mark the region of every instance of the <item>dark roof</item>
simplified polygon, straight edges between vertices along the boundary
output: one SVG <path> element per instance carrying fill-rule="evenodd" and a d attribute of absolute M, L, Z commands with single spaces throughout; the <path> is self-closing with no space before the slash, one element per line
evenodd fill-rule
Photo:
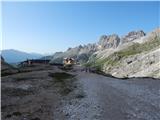
<path fill-rule="evenodd" d="M 29 61 L 33 62 L 34 63 L 46 63 L 47 61 L 47 64 L 50 60 L 37 59 L 29 59 L 20 63 L 23 63 Z"/>

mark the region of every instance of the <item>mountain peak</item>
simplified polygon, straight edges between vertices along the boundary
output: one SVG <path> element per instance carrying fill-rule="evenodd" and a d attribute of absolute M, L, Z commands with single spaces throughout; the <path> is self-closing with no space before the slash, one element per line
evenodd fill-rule
<path fill-rule="evenodd" d="M 113 35 L 110 35 L 106 36 L 108 35 L 103 35 L 101 36 L 99 41 L 98 44 L 99 45 L 101 49 L 115 48 L 119 45 L 120 41 L 120 39 L 118 35 L 116 34 L 111 34 Z"/>
<path fill-rule="evenodd" d="M 121 38 L 121 42 L 124 43 L 132 41 L 136 39 L 138 39 L 146 35 L 143 30 L 140 30 L 136 31 L 132 31 L 130 32 L 126 35 Z"/>

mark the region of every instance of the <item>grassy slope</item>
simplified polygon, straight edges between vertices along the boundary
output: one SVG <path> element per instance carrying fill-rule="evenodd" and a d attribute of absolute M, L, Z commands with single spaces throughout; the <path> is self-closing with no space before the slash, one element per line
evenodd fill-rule
<path fill-rule="evenodd" d="M 107 57 L 108 58 L 103 59 L 93 58 L 91 62 L 87 63 L 86 66 L 96 67 L 98 70 L 102 70 L 101 69 L 104 64 L 111 66 L 115 66 L 119 64 L 120 63 L 120 59 L 121 60 L 128 57 L 129 56 L 138 54 L 143 52 L 147 52 L 155 48 L 160 47 L 160 37 L 157 37 L 156 35 L 156 37 L 149 41 L 141 44 L 137 43 L 135 43 L 131 46 L 125 49 L 121 50 L 117 52 L 115 52 Z"/>

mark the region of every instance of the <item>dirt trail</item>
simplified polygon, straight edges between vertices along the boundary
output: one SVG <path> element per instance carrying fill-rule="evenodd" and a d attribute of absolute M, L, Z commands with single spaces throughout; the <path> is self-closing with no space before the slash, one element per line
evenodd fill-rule
<path fill-rule="evenodd" d="M 73 105 L 70 114 L 69 120 L 73 120 L 77 119 L 84 120 L 160 120 L 160 81 L 148 78 L 138 78 L 121 80 L 91 73 L 81 72 L 77 72 L 77 78 L 81 84 L 83 89 L 86 96 L 85 98 L 80 101 L 79 105 Z"/>
<path fill-rule="evenodd" d="M 86 72 L 81 71 L 82 68 L 78 66 L 72 70 L 67 72 L 56 67 L 50 66 L 39 66 L 43 68 L 35 67 L 37 68 L 31 68 L 32 71 L 20 73 L 2 77 L 1 85 L 2 97 L 1 95 L 2 105 L 2 119 L 7 120 L 68 120 L 160 120 L 160 80 L 156 80 L 149 78 L 141 78 L 125 79 L 125 80 L 107 77 L 100 75 L 92 73 Z M 60 72 L 61 74 L 64 72 L 74 75 L 73 80 L 66 79 L 64 80 L 58 81 L 53 77 L 55 72 Z M 67 90 L 68 92 L 64 91 Z M 25 69 L 28 70 L 28 68 Z"/>

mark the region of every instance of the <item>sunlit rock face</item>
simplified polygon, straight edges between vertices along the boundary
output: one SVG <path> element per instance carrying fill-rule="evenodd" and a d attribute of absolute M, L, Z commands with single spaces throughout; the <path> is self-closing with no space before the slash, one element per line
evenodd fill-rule
<path fill-rule="evenodd" d="M 72 57 L 76 59 L 78 61 L 83 64 L 87 63 L 90 67 L 97 67 L 97 69 L 109 74 L 113 75 L 113 76 L 122 78 L 125 77 L 149 77 L 160 78 L 160 70 L 159 68 L 160 64 L 159 60 L 160 52 L 160 29 L 158 28 L 146 34 L 142 30 L 129 32 L 128 34 L 121 37 L 115 34 L 109 35 L 102 35 L 97 43 L 85 45 L 81 45 L 73 48 L 70 48 L 66 51 L 53 58 L 50 62 L 61 61 L 66 57 Z"/>
<path fill-rule="evenodd" d="M 115 49 L 121 44 L 133 41 L 134 40 L 142 37 L 146 35 L 145 34 L 142 30 L 138 31 L 134 31 L 130 32 L 126 35 L 122 37 L 120 37 L 116 34 L 108 35 L 103 35 L 100 37 L 98 42 L 96 43 L 89 44 L 85 45 L 80 45 L 76 47 L 72 48 L 68 48 L 65 52 L 58 52 L 54 54 L 51 58 L 52 58 L 50 62 L 51 63 L 62 63 L 63 59 L 63 58 L 70 57 L 75 59 L 81 63 L 87 62 L 88 61 L 90 56 L 96 52 L 105 50 L 110 49 Z"/>
<path fill-rule="evenodd" d="M 119 44 L 117 48 L 111 49 L 106 49 L 100 50 L 93 54 L 92 56 L 89 60 L 89 65 L 92 67 L 96 66 L 98 69 L 104 72 L 113 76 L 122 78 L 127 77 L 149 77 L 160 78 L 160 57 L 159 59 L 160 53 L 160 29 L 158 28 L 146 34 L 142 31 L 132 32 L 130 32 L 125 36 L 121 38 L 122 44 Z M 103 36 L 102 39 L 99 44 L 103 45 L 105 41 L 103 40 L 107 39 L 107 36 Z M 92 57 L 95 55 L 97 57 Z"/>
<path fill-rule="evenodd" d="M 138 39 L 146 35 L 145 34 L 142 30 L 138 30 L 140 31 L 132 31 L 130 32 L 126 35 L 121 38 L 121 42 L 123 43 L 130 42 L 136 39 Z"/>
<path fill-rule="evenodd" d="M 116 48 L 119 44 L 120 43 L 120 39 L 118 35 L 114 34 L 112 35 L 108 35 L 110 36 L 104 35 L 103 34 L 100 38 L 99 43 L 98 41 L 99 48 L 103 50 L 104 49 L 112 48 Z"/>

